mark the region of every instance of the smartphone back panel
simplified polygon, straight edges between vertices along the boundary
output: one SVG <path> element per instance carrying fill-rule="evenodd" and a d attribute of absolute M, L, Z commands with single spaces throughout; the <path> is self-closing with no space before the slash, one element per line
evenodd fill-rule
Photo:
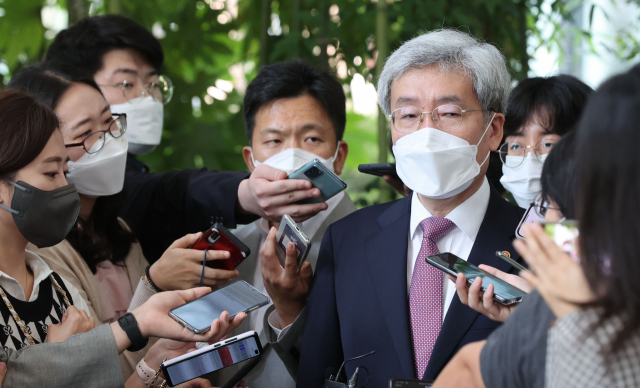
<path fill-rule="evenodd" d="M 288 179 L 300 179 L 309 181 L 322 192 L 320 197 L 309 198 L 296 202 L 300 204 L 320 203 L 325 201 L 346 189 L 347 185 L 341 179 L 322 164 L 317 158 L 289 175 Z"/>

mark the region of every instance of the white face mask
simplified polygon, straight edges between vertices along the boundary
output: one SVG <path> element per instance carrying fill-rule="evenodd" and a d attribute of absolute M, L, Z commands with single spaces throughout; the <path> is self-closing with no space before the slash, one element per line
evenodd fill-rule
<path fill-rule="evenodd" d="M 510 164 L 522 163 L 516 167 L 507 167 L 504 163 L 502 167 L 503 175 L 500 180 L 501 184 L 512 194 L 519 206 L 526 209 L 533 203 L 536 197 L 541 192 L 541 186 L 540 179 L 544 161 L 548 155 L 541 155 L 542 162 L 539 161 L 533 153 L 528 153 L 526 157 L 518 156 L 506 156 Z"/>
<path fill-rule="evenodd" d="M 252 152 L 251 154 L 253 165 L 257 166 L 261 164 L 265 164 L 273 168 L 284 171 L 289 175 L 314 159 L 318 159 L 332 172 L 334 172 L 334 162 L 337 156 L 339 149 L 339 145 L 333 157 L 329 159 L 325 159 L 311 152 L 298 148 L 288 148 L 270 157 L 263 162 L 259 162 L 255 160 Z"/>
<path fill-rule="evenodd" d="M 68 162 L 69 172 L 67 176 L 68 182 L 75 184 L 78 192 L 90 197 L 95 197 L 112 195 L 120 192 L 123 188 L 128 145 L 127 139 L 123 135 L 119 138 L 114 138 L 110 135 L 106 133 L 106 139 L 102 149 L 93 154 L 86 153 L 76 162 Z"/>
<path fill-rule="evenodd" d="M 133 99 L 129 102 L 110 106 L 112 112 L 117 113 L 125 113 L 127 116 L 127 130 L 125 135 L 131 144 L 130 152 L 139 155 L 152 151 L 161 141 L 163 125 L 163 104 L 150 96 Z"/>
<path fill-rule="evenodd" d="M 480 172 L 481 166 L 476 160 L 478 149 L 477 145 L 471 145 L 465 140 L 435 128 L 427 127 L 400 138 L 393 147 L 393 152 L 395 156 L 397 173 L 405 185 L 414 191 L 428 198 L 441 199 L 453 197 L 467 189 Z M 495 115 L 495 113 L 485 130 L 478 144 L 482 141 Z M 489 156 L 489 152 L 482 163 L 483 166 Z"/>

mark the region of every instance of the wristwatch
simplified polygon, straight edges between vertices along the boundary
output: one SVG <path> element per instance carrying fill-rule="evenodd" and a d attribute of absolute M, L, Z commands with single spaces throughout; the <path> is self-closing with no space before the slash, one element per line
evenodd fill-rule
<path fill-rule="evenodd" d="M 144 348 L 147 344 L 148 340 L 143 337 L 138 327 L 137 322 L 133 314 L 129 312 L 124 315 L 118 319 L 118 322 L 123 331 L 126 333 L 131 342 L 131 346 L 127 350 L 131 352 L 135 352 L 140 350 Z"/>

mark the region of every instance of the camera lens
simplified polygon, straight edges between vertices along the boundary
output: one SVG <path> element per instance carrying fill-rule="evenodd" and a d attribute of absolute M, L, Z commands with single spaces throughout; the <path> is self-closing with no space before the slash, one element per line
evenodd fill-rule
<path fill-rule="evenodd" d="M 314 166 L 306 171 L 305 172 L 305 176 L 312 180 L 316 179 L 318 177 L 324 173 L 318 168 Z"/>
<path fill-rule="evenodd" d="M 220 236 L 218 231 L 214 230 L 213 230 L 211 234 L 208 236 L 207 240 L 209 244 L 213 244 L 218 240 Z"/>

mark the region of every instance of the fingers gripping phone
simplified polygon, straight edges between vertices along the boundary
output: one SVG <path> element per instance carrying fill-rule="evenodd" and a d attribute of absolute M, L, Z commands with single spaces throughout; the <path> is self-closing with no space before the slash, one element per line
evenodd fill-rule
<path fill-rule="evenodd" d="M 571 220 L 568 220 L 556 223 L 543 223 L 544 230 L 558 246 L 562 250 L 570 256 L 575 262 L 580 263 L 577 247 L 577 239 L 579 236 L 579 231 L 577 222 Z"/>
<path fill-rule="evenodd" d="M 314 159 L 289 175 L 287 179 L 301 179 L 310 181 L 314 186 L 320 190 L 321 194 L 319 197 L 308 198 L 295 202 L 298 204 L 303 204 L 322 203 L 346 189 L 347 184 L 339 178 L 336 174 L 331 171 L 321 162 L 317 159 Z"/>
<path fill-rule="evenodd" d="M 230 253 L 230 258 L 223 260 L 214 260 L 208 261 L 204 264 L 213 268 L 228 270 L 233 270 L 245 259 L 250 255 L 250 249 L 240 240 L 228 230 L 224 226 L 221 222 L 215 222 L 201 237 L 191 248 L 204 251 L 205 249 L 227 251 Z"/>
<path fill-rule="evenodd" d="M 309 239 L 290 216 L 285 214 L 282 218 L 276 235 L 276 251 L 281 267 L 284 269 L 286 257 L 286 248 L 289 242 L 294 243 L 297 251 L 297 262 L 298 266 L 302 264 L 306 258 L 310 249 L 311 243 Z"/>
<path fill-rule="evenodd" d="M 396 165 L 393 163 L 375 163 L 373 164 L 360 164 L 358 167 L 359 172 L 363 173 L 377 176 L 381 177 L 385 175 L 391 176 L 399 180 L 396 170 Z"/>
<path fill-rule="evenodd" d="M 180 324 L 197 334 L 205 332 L 209 329 L 213 320 L 220 317 L 220 314 L 224 311 L 228 311 L 230 320 L 239 313 L 243 312 L 247 313 L 270 303 L 270 298 L 262 293 L 258 290 L 244 281 L 238 280 L 218 290 L 201 297 L 170 311 L 169 315 Z"/>
<path fill-rule="evenodd" d="M 229 339 L 207 346 L 203 348 L 169 360 L 162 363 L 161 369 L 169 386 L 174 386 L 219 370 L 246 360 L 261 356 L 263 351 L 258 334 L 254 331 L 250 331 Z"/>
<path fill-rule="evenodd" d="M 527 293 L 492 275 L 486 272 L 451 253 L 442 253 L 437 255 L 427 256 L 426 261 L 430 264 L 446 273 L 456 277 L 458 273 L 463 273 L 467 279 L 468 285 L 472 284 L 476 277 L 481 277 L 482 281 L 482 291 L 484 292 L 489 284 L 494 284 L 494 294 L 493 299 L 499 303 L 505 305 L 509 305 L 521 302 Z"/>

